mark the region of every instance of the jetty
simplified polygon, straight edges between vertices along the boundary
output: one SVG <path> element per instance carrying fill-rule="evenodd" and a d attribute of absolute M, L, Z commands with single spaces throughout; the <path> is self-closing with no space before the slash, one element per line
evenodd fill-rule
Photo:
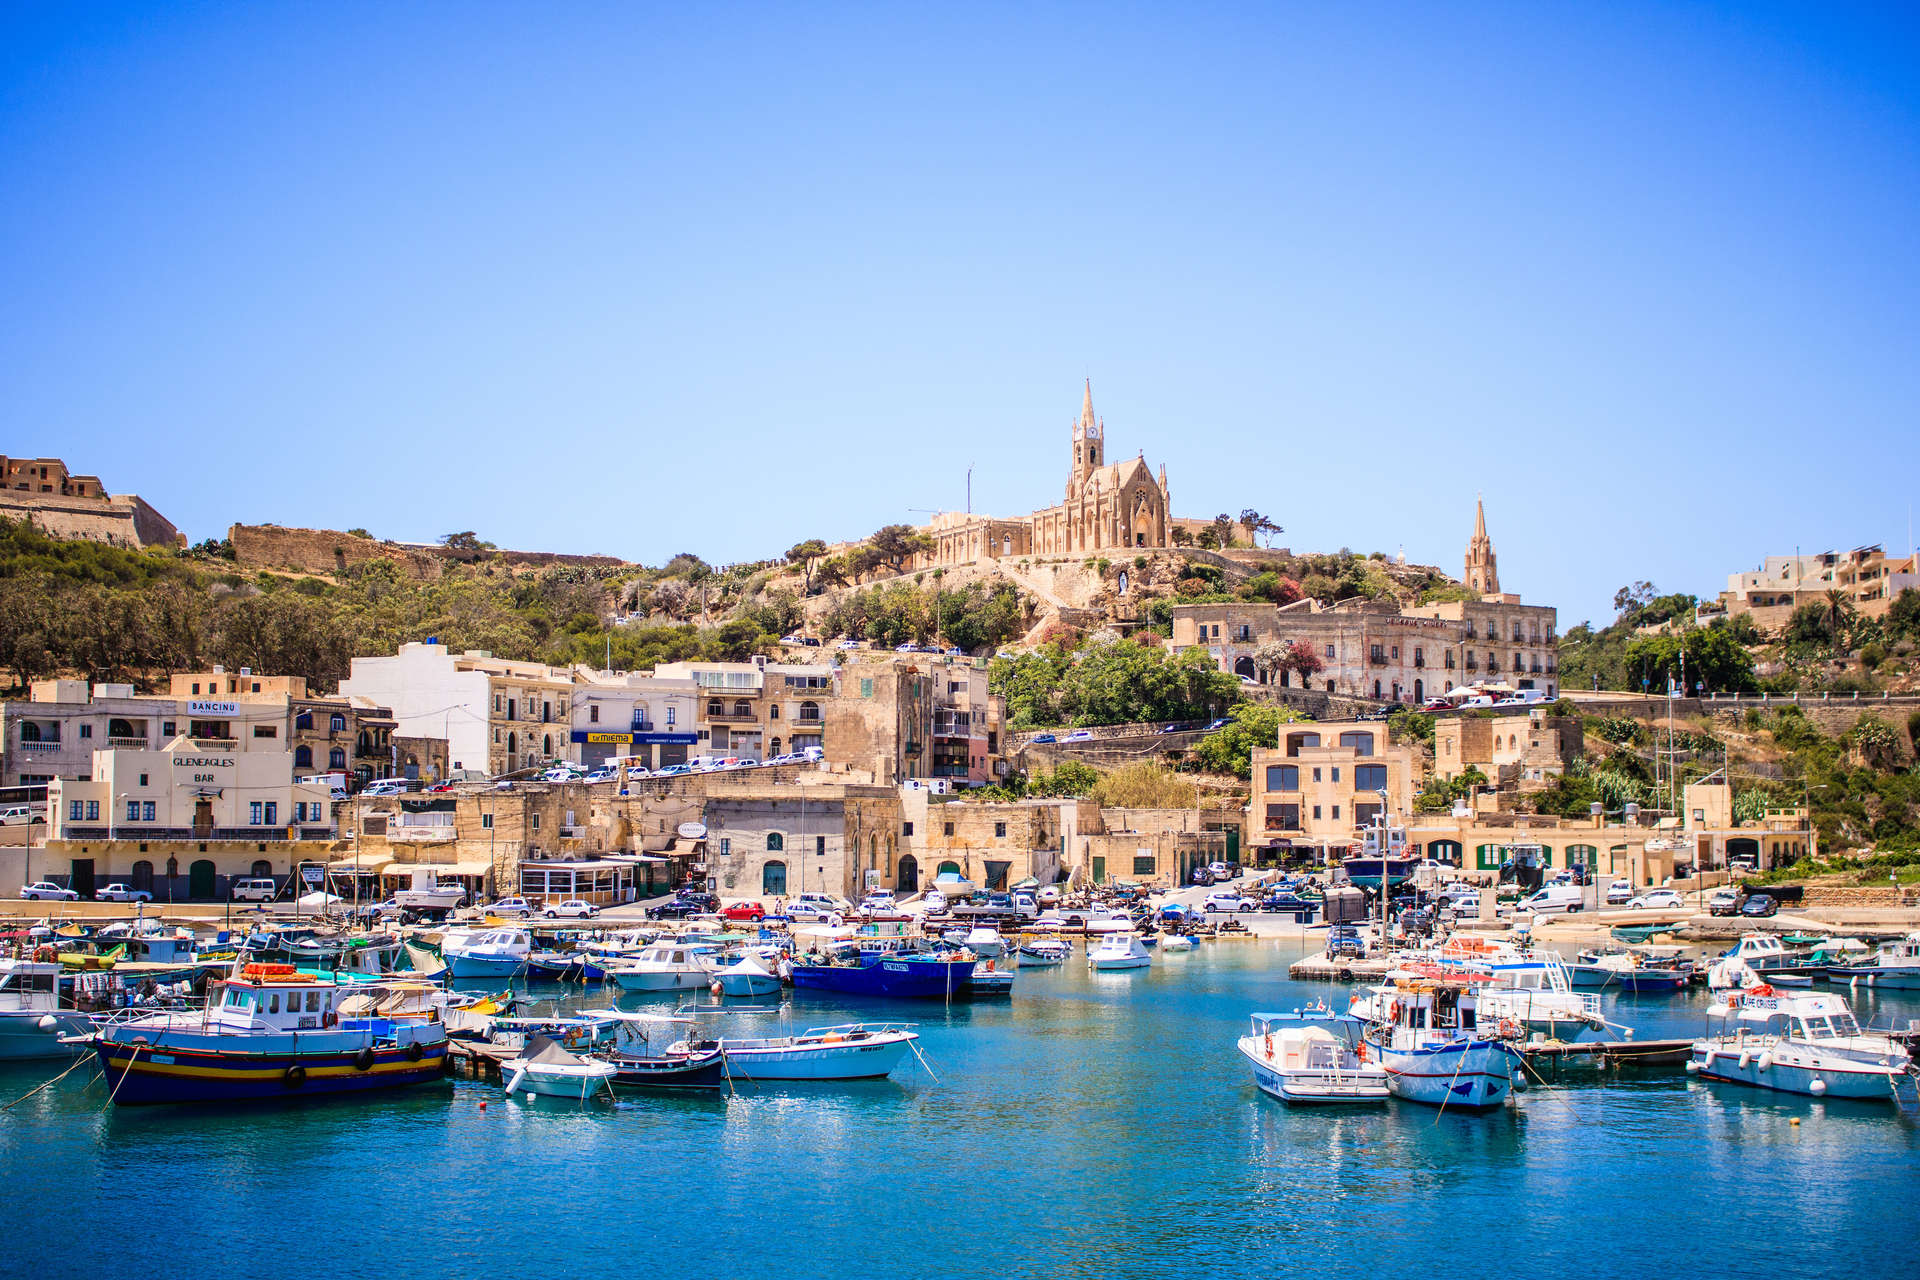
<path fill-rule="evenodd" d="M 1323 952 L 1296 961 L 1289 968 L 1289 977 L 1298 980 L 1337 981 L 1344 982 L 1376 982 L 1384 979 L 1394 962 L 1390 957 L 1332 957 Z"/>

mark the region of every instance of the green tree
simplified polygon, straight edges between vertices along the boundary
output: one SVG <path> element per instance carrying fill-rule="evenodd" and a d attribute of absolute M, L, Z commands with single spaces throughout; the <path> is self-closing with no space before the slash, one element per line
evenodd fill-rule
<path fill-rule="evenodd" d="M 1252 751 L 1258 748 L 1276 747 L 1281 724 L 1299 722 L 1304 718 L 1291 709 L 1276 704 L 1247 702 L 1239 704 L 1230 712 L 1228 725 L 1200 740 L 1191 753 L 1194 764 L 1207 772 L 1227 774 L 1250 780 Z"/>
<path fill-rule="evenodd" d="M 802 595 L 811 595 L 817 563 L 829 553 L 825 542 L 819 539 L 807 539 L 789 548 L 785 555 L 786 563 L 800 567 L 803 577 Z"/>

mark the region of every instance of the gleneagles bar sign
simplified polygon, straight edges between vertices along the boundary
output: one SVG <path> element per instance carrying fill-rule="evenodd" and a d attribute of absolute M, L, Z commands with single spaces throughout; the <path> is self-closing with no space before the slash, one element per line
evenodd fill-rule
<path fill-rule="evenodd" d="M 216 771 L 233 769 L 236 759 L 232 756 L 214 756 L 180 753 L 171 757 L 174 770 L 193 770 L 190 777 L 183 780 L 195 784 L 218 783 L 221 777 Z"/>

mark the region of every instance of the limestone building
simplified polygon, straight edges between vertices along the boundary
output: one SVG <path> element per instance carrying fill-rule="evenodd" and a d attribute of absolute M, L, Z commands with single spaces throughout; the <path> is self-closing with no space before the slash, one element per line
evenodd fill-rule
<path fill-rule="evenodd" d="M 1025 517 L 1000 518 L 953 512 L 942 513 L 920 530 L 934 541 L 934 550 L 914 558 L 907 567 L 916 570 L 1015 556 L 1064 556 L 1129 548 L 1166 547 L 1171 529 L 1170 490 L 1163 464 L 1156 479 L 1142 455 L 1115 463 L 1106 461 L 1104 422 L 1095 415 L 1088 380 L 1081 410 L 1070 430 L 1070 466 L 1063 502 Z"/>

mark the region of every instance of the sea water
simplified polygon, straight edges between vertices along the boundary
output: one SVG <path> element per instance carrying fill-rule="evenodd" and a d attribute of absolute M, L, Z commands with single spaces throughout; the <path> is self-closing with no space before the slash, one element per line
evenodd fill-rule
<path fill-rule="evenodd" d="M 1642 1276 L 1913 1274 L 1911 1206 L 1920 1190 L 1920 1129 L 1889 1103 L 1816 1101 L 1664 1073 L 1574 1073 L 1490 1113 L 1450 1113 L 1398 1102 L 1362 1108 L 1290 1108 L 1258 1093 L 1234 1044 L 1252 1011 L 1292 1009 L 1322 997 L 1343 1008 L 1348 988 L 1288 980 L 1297 945 L 1232 942 L 1159 957 L 1143 972 L 1089 974 L 1081 954 L 1059 969 L 1022 969 L 1011 1000 L 971 1005 L 871 1004 L 796 994 L 785 1013 L 702 1018 L 703 1028 L 744 1035 L 859 1019 L 911 1018 L 932 1073 L 910 1056 L 888 1081 L 739 1088 L 733 1095 L 624 1092 L 617 1104 L 503 1097 L 498 1083 L 467 1079 L 363 1098 L 227 1107 L 111 1107 L 88 1066 L 0 1117 L 6 1274 L 40 1278 L 72 1275 L 370 1277 L 459 1274 L 814 1277 L 1244 1275 L 1334 1268 L 1330 1273 L 1532 1275 L 1554 1270 Z M 1608 1015 L 1646 1039 L 1697 1035 L 1705 1028 L 1705 994 L 1604 996 Z M 1861 990 L 1853 998 L 1863 1022 L 1920 1017 L 1920 1000 Z M 37 1063 L 0 1070 L 0 1102 L 15 1099 L 59 1068 Z M 671 1008 L 671 1001 L 626 996 L 622 1007 Z"/>

